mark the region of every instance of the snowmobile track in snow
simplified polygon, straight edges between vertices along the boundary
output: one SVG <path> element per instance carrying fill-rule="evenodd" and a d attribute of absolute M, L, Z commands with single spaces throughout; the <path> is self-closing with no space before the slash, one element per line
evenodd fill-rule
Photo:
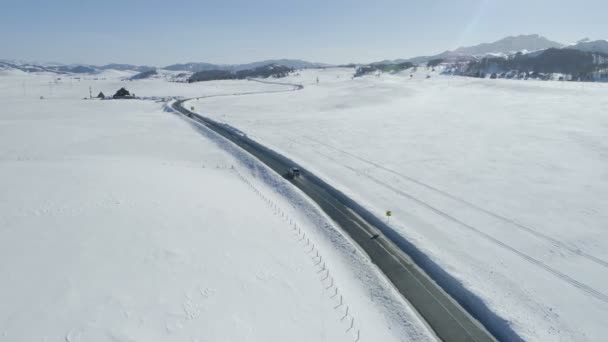
<path fill-rule="evenodd" d="M 552 237 L 542 233 L 537 229 L 532 228 L 522 224 L 514 220 L 479 206 L 455 195 L 449 193 L 412 177 L 403 174 L 379 164 L 373 161 L 363 158 L 352 153 L 326 143 L 307 136 L 301 136 L 303 138 L 339 152 L 343 154 L 367 164 L 395 175 L 407 181 L 409 181 L 434 192 L 458 202 L 466 206 L 495 218 L 533 235 L 550 243 L 557 247 L 563 248 L 571 252 L 589 260 L 601 266 L 608 268 L 608 261 L 602 259 L 587 253 L 580 249 L 569 245 Z"/>
<path fill-rule="evenodd" d="M 533 257 L 504 242 L 481 230 L 422 200 L 399 189 L 377 178 L 364 173 L 348 165 L 340 164 L 342 166 L 358 174 L 367 178 L 373 182 L 397 194 L 402 197 L 406 198 L 431 211 L 461 226 L 504 249 L 513 253 L 519 256 L 530 263 L 539 267 L 587 294 L 608 304 L 608 296 L 590 286 L 585 284 Z M 334 159 L 318 151 L 314 152 L 331 160 Z M 576 255 L 582 255 L 573 251 Z"/>

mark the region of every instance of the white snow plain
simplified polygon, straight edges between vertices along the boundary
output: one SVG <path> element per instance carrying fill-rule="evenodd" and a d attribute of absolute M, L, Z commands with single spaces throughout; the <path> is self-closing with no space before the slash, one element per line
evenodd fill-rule
<path fill-rule="evenodd" d="M 255 95 L 235 98 L 210 98 L 189 102 L 203 114 L 235 126 L 253 138 L 301 163 L 381 217 L 386 210 L 392 210 L 391 227 L 415 245 L 453 278 L 442 283 L 458 292 L 460 287 L 476 296 L 475 301 L 465 294 L 464 301 L 478 311 L 483 306 L 498 315 L 510 329 L 526 340 L 547 341 L 600 341 L 608 334 L 608 138 L 608 85 L 602 84 L 477 79 L 443 76 L 420 67 L 417 72 L 352 79 L 352 69 L 305 70 L 286 80 L 306 85 L 300 92 Z"/>
<path fill-rule="evenodd" d="M 129 74 L 115 73 L 78 79 L 48 74 L 26 74 L 6 70 L 0 77 L 0 236 L 0 341 L 347 341 L 426 341 L 435 339 L 424 324 L 368 260 L 318 209 L 285 181 L 232 145 L 205 129 L 165 109 L 163 102 L 132 100 L 86 100 L 91 85 L 94 96 L 101 90 L 108 96 L 123 85 L 140 96 L 197 96 L 286 89 L 280 86 L 243 81 L 188 84 L 169 83 L 161 79 L 129 82 L 119 80 Z"/>

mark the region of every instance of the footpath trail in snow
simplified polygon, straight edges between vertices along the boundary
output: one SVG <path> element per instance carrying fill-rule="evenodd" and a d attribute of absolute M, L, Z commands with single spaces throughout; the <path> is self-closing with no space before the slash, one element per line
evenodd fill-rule
<path fill-rule="evenodd" d="M 117 79 L 55 82 L 52 94 L 48 93 L 50 75 L 20 75 L 0 75 L 0 188 L 0 272 L 3 276 L 0 304 L 0 340 L 15 341 L 349 341 L 428 341 L 434 339 L 422 322 L 355 246 L 332 225 L 313 205 L 285 182 L 241 151 L 209 131 L 162 109 L 163 104 L 149 101 L 102 101 L 81 99 L 89 85 L 108 93 L 126 84 Z M 167 94 L 195 96 L 256 91 L 278 91 L 286 87 L 252 82 L 224 82 L 189 86 L 157 80 L 127 83 L 139 95 L 163 96 Z"/>
<path fill-rule="evenodd" d="M 391 226 L 454 276 L 457 283 L 442 283 L 448 287 L 463 286 L 476 295 L 492 310 L 511 322 L 512 327 L 526 340 L 599 340 L 607 333 L 603 318 L 608 317 L 608 232 L 604 228 L 608 216 L 603 208 L 608 206 L 608 182 L 605 176 L 608 166 L 606 136 L 606 85 L 554 82 L 483 80 L 441 76 L 421 68 L 411 80 L 409 74 L 372 76 L 351 80 L 351 69 L 305 70 L 285 81 L 306 84 L 305 89 L 296 94 L 278 94 L 227 99 L 215 98 L 190 102 L 202 113 L 235 126 L 254 139 L 298 161 L 380 216 L 392 209 Z"/>

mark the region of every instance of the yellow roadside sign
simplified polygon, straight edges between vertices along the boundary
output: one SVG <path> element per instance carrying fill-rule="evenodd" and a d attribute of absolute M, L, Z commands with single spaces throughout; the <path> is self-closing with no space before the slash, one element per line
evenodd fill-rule
<path fill-rule="evenodd" d="M 392 211 L 386 211 L 386 216 L 388 217 L 392 216 Z"/>

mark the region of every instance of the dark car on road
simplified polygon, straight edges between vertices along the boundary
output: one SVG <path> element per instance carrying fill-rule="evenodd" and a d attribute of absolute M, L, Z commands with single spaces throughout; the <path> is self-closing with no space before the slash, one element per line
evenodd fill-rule
<path fill-rule="evenodd" d="M 288 171 L 287 176 L 287 178 L 292 179 L 294 179 L 300 176 L 301 174 L 301 172 L 299 168 L 295 167 L 291 167 Z"/>

